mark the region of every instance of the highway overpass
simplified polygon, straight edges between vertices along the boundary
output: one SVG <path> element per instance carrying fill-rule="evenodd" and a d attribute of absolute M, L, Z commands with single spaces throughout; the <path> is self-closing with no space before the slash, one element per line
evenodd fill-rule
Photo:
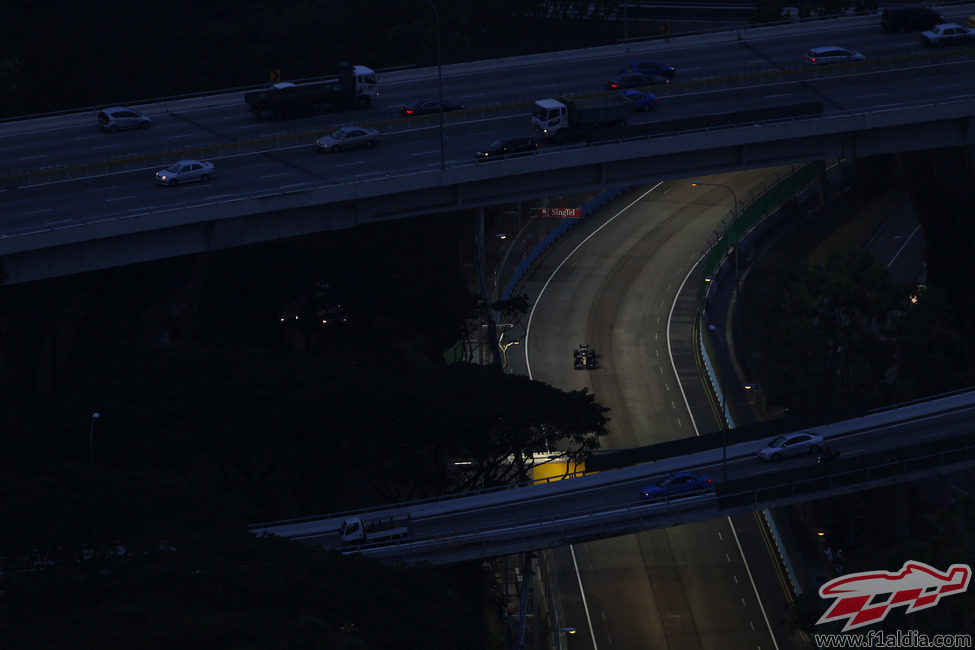
<path fill-rule="evenodd" d="M 767 437 L 728 446 L 725 464 L 720 433 L 710 439 L 718 445 L 704 451 L 545 484 L 489 491 L 444 499 L 405 503 L 399 506 L 254 525 L 252 531 L 394 561 L 445 563 L 504 555 L 723 517 L 728 515 L 835 496 L 975 466 L 975 388 L 940 397 L 881 410 L 859 417 L 807 429 L 825 436 L 830 448 L 840 452 L 839 458 L 824 464 L 811 455 L 767 464 L 756 459 L 756 451 L 767 443 Z M 378 519 L 410 513 L 411 535 L 393 542 L 341 547 L 338 530 L 347 518 Z M 640 500 L 640 487 L 655 479 L 676 471 L 693 471 L 711 476 L 716 488 L 701 493 L 646 502 Z"/>
<path fill-rule="evenodd" d="M 320 116 L 297 123 L 255 121 L 236 93 L 148 104 L 156 119 L 150 131 L 112 136 L 92 133 L 91 112 L 5 123 L 0 148 L 6 152 L 0 196 L 0 255 L 8 284 L 354 226 L 361 224 L 621 185 L 802 161 L 845 158 L 975 143 L 975 100 L 965 82 L 975 67 L 975 50 L 926 51 L 914 35 L 882 34 L 876 15 L 800 25 L 725 32 L 660 42 L 447 66 L 444 88 L 467 101 L 468 109 L 449 117 L 445 159 L 439 161 L 437 119 L 399 120 L 397 103 L 429 90 L 430 70 L 384 74 L 383 105 L 360 113 Z M 529 101 L 545 96 L 597 93 L 622 57 L 665 56 L 679 65 L 675 83 L 655 88 L 661 109 L 633 117 L 616 139 L 571 145 L 547 145 L 529 157 L 478 164 L 471 155 L 480 143 L 506 133 L 527 131 Z M 313 135 L 352 119 L 377 125 L 385 132 L 383 145 L 373 150 L 322 157 L 314 154 Z M 215 181 L 202 187 L 158 188 L 150 182 L 153 170 L 180 156 L 216 159 Z M 822 69 L 803 66 L 804 49 L 826 38 L 855 42 L 868 56 L 867 61 Z M 790 109 L 819 104 L 821 114 Z M 527 87 L 511 88 L 512 77 L 523 78 Z"/>

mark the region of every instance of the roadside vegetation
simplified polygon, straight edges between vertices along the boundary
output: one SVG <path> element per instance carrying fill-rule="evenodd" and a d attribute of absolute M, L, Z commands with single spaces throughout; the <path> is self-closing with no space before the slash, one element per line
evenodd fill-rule
<path fill-rule="evenodd" d="M 969 216 L 975 208 L 975 194 L 970 190 L 975 173 L 970 159 L 959 149 L 872 158 L 857 162 L 853 186 L 780 241 L 751 274 L 742 312 L 743 339 L 771 410 L 811 415 L 825 408 L 871 408 L 975 385 L 975 297 L 964 285 L 975 249 L 975 232 Z M 892 281 L 885 267 L 862 250 L 880 221 L 903 201 L 909 201 L 918 216 L 927 244 L 920 280 L 902 285 Z"/>
<path fill-rule="evenodd" d="M 496 612 L 487 573 L 473 567 L 398 569 L 293 543 L 257 539 L 245 530 L 249 523 L 306 516 L 499 484 L 524 478 L 526 458 L 567 438 L 582 455 L 605 435 L 606 410 L 586 391 L 565 392 L 489 366 L 445 363 L 443 352 L 468 335 L 466 322 L 479 311 L 464 275 L 465 241 L 474 241 L 459 215 L 444 215 L 0 289 L 0 494 L 9 523 L 0 529 L 0 634 L 14 647 L 71 647 L 178 646 L 415 648 L 494 647 L 488 627 Z"/>
<path fill-rule="evenodd" d="M 873 408 L 975 385 L 975 297 L 966 285 L 975 261 L 975 229 L 971 217 L 975 208 L 975 167 L 964 149 L 951 149 L 878 157 L 857 161 L 853 186 L 782 237 L 751 270 L 743 299 L 741 319 L 745 347 L 769 402 L 767 412 L 809 415 Z M 810 575 L 821 575 L 822 581 L 809 580 L 804 593 L 793 603 L 794 625 L 805 633 L 838 632 L 843 624 L 816 625 L 827 604 L 816 591 L 823 580 L 854 572 L 899 569 L 907 559 L 922 561 L 944 571 L 950 564 L 975 562 L 971 540 L 975 522 L 975 501 L 965 495 L 964 475 L 882 488 L 781 510 L 790 520 Z M 862 250 L 877 226 L 906 200 L 916 212 L 926 241 L 924 278 L 904 285 L 892 281 L 885 267 Z M 889 633 L 912 628 L 927 634 L 970 633 L 975 622 L 972 594 L 967 593 L 927 611 L 907 615 L 898 607 L 879 628 Z"/>

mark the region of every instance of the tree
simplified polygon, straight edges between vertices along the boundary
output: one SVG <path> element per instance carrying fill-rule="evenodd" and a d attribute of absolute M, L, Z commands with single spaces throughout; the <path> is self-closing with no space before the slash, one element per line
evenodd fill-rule
<path fill-rule="evenodd" d="M 801 412 L 812 412 L 825 406 L 852 403 L 868 406 L 883 403 L 887 396 L 885 388 L 894 360 L 892 338 L 894 322 L 907 301 L 906 291 L 890 281 L 886 273 L 867 253 L 831 257 L 825 267 L 813 266 L 798 266 L 779 287 L 776 300 L 781 308 L 772 312 L 772 348 L 774 375 L 771 399 Z"/>
<path fill-rule="evenodd" d="M 567 451 L 573 459 L 581 460 L 599 445 L 599 439 L 606 435 L 607 408 L 598 404 L 588 390 L 565 392 L 521 376 L 503 374 L 490 367 L 461 363 L 431 372 L 404 374 L 370 382 L 368 392 L 382 407 L 358 413 L 354 437 L 364 472 L 378 493 L 394 501 L 527 480 L 533 454 L 557 448 Z"/>

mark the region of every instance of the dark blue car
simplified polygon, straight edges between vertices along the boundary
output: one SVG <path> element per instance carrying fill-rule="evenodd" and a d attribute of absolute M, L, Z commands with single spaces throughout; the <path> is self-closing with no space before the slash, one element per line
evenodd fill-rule
<path fill-rule="evenodd" d="M 649 61 L 635 61 L 631 60 L 619 68 L 620 73 L 636 72 L 653 75 L 658 75 L 673 79 L 675 72 L 675 68 L 669 65 L 657 62 Z"/>
<path fill-rule="evenodd" d="M 644 486 L 641 490 L 641 498 L 645 500 L 652 500 L 677 495 L 703 492 L 712 489 L 711 479 L 706 476 L 692 473 L 681 472 L 669 475 L 653 483 Z"/>
<path fill-rule="evenodd" d="M 621 95 L 633 101 L 633 111 L 648 111 L 656 109 L 657 105 L 657 98 L 654 94 L 633 89 L 621 91 Z"/>

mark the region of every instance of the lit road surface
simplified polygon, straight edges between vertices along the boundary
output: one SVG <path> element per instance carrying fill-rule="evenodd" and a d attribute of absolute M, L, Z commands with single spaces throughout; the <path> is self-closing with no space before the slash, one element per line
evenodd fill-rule
<path fill-rule="evenodd" d="M 639 194 L 632 193 L 604 208 L 597 218 L 581 223 L 549 254 L 523 289 L 535 302 L 527 339 L 514 370 L 522 372 L 526 354 L 533 378 L 567 390 L 589 387 L 601 404 L 610 407 L 610 434 L 604 446 L 618 448 L 645 445 L 696 434 L 672 365 L 668 343 L 668 320 L 680 285 L 731 211 L 732 194 L 722 187 L 691 187 L 688 181 L 647 186 L 643 198 L 627 207 Z M 555 551 L 566 624 L 579 630 L 571 639 L 571 648 L 776 648 L 749 572 L 772 573 L 772 561 L 765 556 L 766 567 L 746 567 L 736 534 L 728 519 L 718 520 L 575 545 Z M 700 179 L 729 184 L 743 201 L 775 175 L 768 170 Z M 601 357 L 598 371 L 573 371 L 572 350 L 583 341 L 594 347 Z M 698 381 L 694 367 L 678 367 L 683 383 Z M 718 428 L 712 418 L 698 422 L 704 433 Z M 782 593 L 763 594 L 763 600 L 783 601 Z M 745 526 L 755 525 L 745 516 Z"/>

